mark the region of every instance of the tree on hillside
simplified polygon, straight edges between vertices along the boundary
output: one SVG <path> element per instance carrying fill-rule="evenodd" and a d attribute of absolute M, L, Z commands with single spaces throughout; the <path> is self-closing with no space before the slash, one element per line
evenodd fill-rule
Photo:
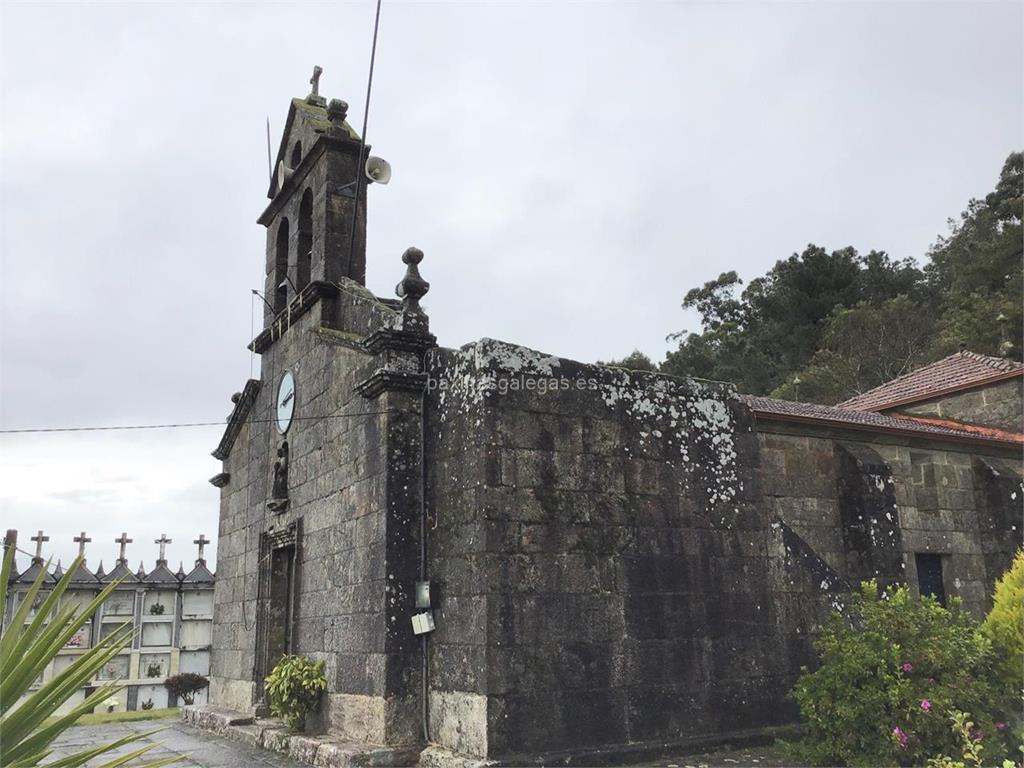
<path fill-rule="evenodd" d="M 1022 206 L 1024 170 L 1024 154 L 1014 151 L 1005 161 L 994 191 L 981 200 L 971 199 L 958 221 L 950 220 L 950 235 L 940 238 L 930 251 L 926 274 L 933 289 L 940 298 L 940 312 L 934 351 L 935 358 L 955 351 L 961 343 L 975 351 L 1022 359 L 1022 297 L 1024 293 L 1024 274 L 1022 270 Z"/>
<path fill-rule="evenodd" d="M 613 360 L 605 362 L 598 361 L 598 365 L 617 367 L 635 370 L 652 372 L 658 370 L 658 365 L 651 360 L 647 355 L 638 350 L 634 350 L 631 354 L 620 360 Z"/>
<path fill-rule="evenodd" d="M 724 273 L 717 279 L 687 293 L 682 306 L 697 310 L 701 317 L 702 332 L 685 334 L 677 350 L 668 354 L 661 368 L 665 372 L 732 381 L 744 392 L 765 394 L 789 382 L 792 373 L 806 366 L 820 347 L 827 322 L 836 309 L 849 309 L 863 302 L 887 301 L 901 294 L 918 293 L 923 277 L 912 261 L 893 261 L 883 252 L 873 251 L 861 257 L 852 247 L 831 252 L 812 244 L 801 253 L 778 262 L 766 276 L 752 280 L 737 300 L 735 290 L 742 283 L 735 272 Z"/>
<path fill-rule="evenodd" d="M 827 320 L 822 337 L 822 346 L 814 355 L 809 365 L 773 391 L 772 396 L 786 399 L 825 403 L 836 403 L 911 371 L 928 362 L 935 323 L 934 317 L 905 294 L 876 304 L 865 301 L 852 308 L 838 308 Z"/>
<path fill-rule="evenodd" d="M 768 273 L 745 286 L 734 270 L 687 292 L 682 307 L 696 310 L 701 319 L 700 331 L 673 335 L 680 342 L 659 367 L 665 372 L 734 382 L 741 392 L 835 403 L 955 351 L 962 344 L 975 351 L 1021 359 L 1024 352 L 1024 281 L 1022 237 L 1024 154 L 1014 151 L 1005 162 L 994 191 L 981 199 L 972 199 L 958 221 L 950 220 L 950 233 L 930 248 L 928 264 L 922 272 L 912 259 L 893 261 L 881 250 L 862 255 L 851 247 L 829 252 L 815 245 L 776 263 Z"/>

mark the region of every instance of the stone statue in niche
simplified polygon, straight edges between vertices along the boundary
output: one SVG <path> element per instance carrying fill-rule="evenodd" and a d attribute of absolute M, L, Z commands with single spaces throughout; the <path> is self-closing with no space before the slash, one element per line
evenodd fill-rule
<path fill-rule="evenodd" d="M 271 499 L 267 504 L 268 509 L 277 512 L 282 512 L 286 510 L 289 504 L 288 493 L 288 477 L 289 449 L 287 441 L 283 441 L 277 451 L 277 459 L 274 464 L 273 471 L 273 479 Z"/>

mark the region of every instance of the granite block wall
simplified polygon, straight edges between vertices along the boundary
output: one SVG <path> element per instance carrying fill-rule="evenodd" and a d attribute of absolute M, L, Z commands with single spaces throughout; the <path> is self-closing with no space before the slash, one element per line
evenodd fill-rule
<path fill-rule="evenodd" d="M 992 582 L 1006 570 L 1019 543 L 1020 505 L 1010 495 L 1020 493 L 1021 463 L 1010 448 L 1002 451 L 973 446 L 852 433 L 823 427 L 785 425 L 763 422 L 757 426 L 766 504 L 849 585 L 873 577 L 883 584 L 901 580 L 917 590 L 916 552 L 941 555 L 946 594 L 962 598 L 969 609 L 980 617 L 989 607 Z"/>
<path fill-rule="evenodd" d="M 823 591 L 799 558 L 786 555 L 781 527 L 771 528 L 769 512 L 761 503 L 758 448 L 750 414 L 727 385 L 694 382 L 579 364 L 487 340 L 458 351 L 437 350 L 430 361 L 431 378 L 441 384 L 428 409 L 428 448 L 435 465 L 429 475 L 431 576 L 439 583 L 438 628 L 430 643 L 431 738 L 454 751 L 482 756 L 549 753 L 738 731 L 785 722 L 792 714 L 784 697 L 800 664 L 809 660 L 807 633 Z M 810 607 L 803 595 L 780 601 L 772 584 L 785 572 L 795 573 L 787 590 L 815 590 Z"/>
<path fill-rule="evenodd" d="M 425 515 L 428 574 L 434 588 L 436 630 L 426 639 L 429 740 L 448 751 L 473 757 L 554 759 L 623 745 L 675 742 L 712 735 L 730 736 L 790 722 L 796 713 L 787 695 L 802 665 L 814 664 L 812 642 L 817 626 L 862 578 L 916 585 L 915 554 L 941 555 L 946 594 L 960 596 L 975 613 L 985 609 L 992 580 L 1007 566 L 1019 536 L 1020 461 L 1013 451 L 762 420 L 759 424 L 730 386 L 581 364 L 487 339 L 457 350 L 433 349 L 426 354 L 427 391 L 393 388 L 368 399 L 355 390 L 378 364 L 359 341 L 391 320 L 390 309 L 347 280 L 337 298 L 305 314 L 263 355 L 262 389 L 224 467 L 231 478 L 222 493 L 211 703 L 245 711 L 259 700 L 260 563 L 265 539 L 297 526 L 295 609 L 290 650 L 325 662 L 330 683 L 321 714 L 309 726 L 351 740 L 383 744 L 412 744 L 420 739 L 421 642 L 410 630 L 413 586 L 421 571 L 420 515 Z M 272 419 L 277 382 L 286 367 L 296 375 L 296 420 L 291 429 L 290 507 L 280 515 L 266 508 L 278 435 Z"/>
<path fill-rule="evenodd" d="M 411 607 L 407 598 L 417 571 L 418 532 L 411 510 L 418 509 L 418 466 L 407 466 L 393 455 L 394 446 L 411 446 L 418 455 L 419 396 L 395 392 L 371 402 L 355 392 L 371 356 L 354 341 L 386 320 L 390 311 L 352 281 L 345 281 L 336 305 L 305 314 L 262 357 L 262 388 L 224 466 L 231 478 L 222 491 L 218 568 L 226 575 L 216 592 L 211 688 L 211 703 L 249 712 L 261 699 L 259 637 L 269 601 L 260 595 L 259 576 L 266 556 L 260 538 L 296 528 L 298 535 L 289 651 L 324 661 L 329 684 L 323 707 L 310 727 L 373 743 L 407 742 L 418 736 L 418 678 L 405 657 L 418 651 L 407 631 Z M 282 513 L 267 509 L 276 451 L 283 438 L 276 427 L 275 410 L 277 383 L 286 368 L 295 375 L 296 414 L 287 436 L 290 449 L 288 508 Z"/>
<path fill-rule="evenodd" d="M 894 413 L 950 419 L 976 425 L 992 427 L 1019 433 L 1024 427 L 1024 381 L 1019 376 L 1009 380 L 988 386 L 948 395 L 939 399 L 893 408 Z"/>

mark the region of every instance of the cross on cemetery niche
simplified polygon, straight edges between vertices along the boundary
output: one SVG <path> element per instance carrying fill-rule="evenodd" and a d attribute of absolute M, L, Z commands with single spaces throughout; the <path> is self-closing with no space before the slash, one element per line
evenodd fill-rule
<path fill-rule="evenodd" d="M 114 542 L 120 544 L 120 552 L 118 562 L 123 564 L 127 564 L 126 555 L 126 544 L 133 543 L 133 539 L 127 537 L 126 532 L 122 532 L 119 538 L 115 538 Z"/>
<path fill-rule="evenodd" d="M 311 95 L 315 96 L 319 96 L 319 80 L 323 70 L 319 65 L 315 65 L 314 67 L 312 76 L 309 81 L 312 87 Z"/>
<path fill-rule="evenodd" d="M 210 543 L 210 540 L 206 539 L 204 534 L 200 534 L 199 538 L 193 541 L 194 544 L 198 545 L 198 554 L 197 565 L 200 564 L 205 563 L 204 550 L 206 544 Z"/>
<path fill-rule="evenodd" d="M 45 536 L 43 530 L 39 530 L 36 536 L 31 537 L 31 541 L 36 542 L 36 552 L 33 562 L 40 563 L 43 561 L 42 552 L 43 543 L 50 540 L 50 536 Z"/>
<path fill-rule="evenodd" d="M 165 533 L 162 533 L 160 538 L 153 541 L 160 546 L 158 564 L 166 565 L 166 558 L 165 554 L 166 544 L 172 543 L 172 539 L 167 538 Z"/>
<path fill-rule="evenodd" d="M 84 558 L 85 550 L 85 545 L 93 540 L 91 538 L 87 537 L 86 532 L 82 531 L 79 536 L 73 538 L 74 542 L 79 544 L 79 556 Z"/>

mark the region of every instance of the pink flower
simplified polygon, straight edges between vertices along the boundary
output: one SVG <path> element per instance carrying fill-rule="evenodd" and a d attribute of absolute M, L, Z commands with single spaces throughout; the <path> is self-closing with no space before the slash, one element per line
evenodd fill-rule
<path fill-rule="evenodd" d="M 995 722 L 995 728 L 999 731 L 1003 731 L 1006 727 L 1006 726 L 1005 722 Z"/>
<path fill-rule="evenodd" d="M 897 741 L 901 749 L 906 749 L 908 741 L 908 735 L 898 726 L 893 729 L 892 734 Z"/>
<path fill-rule="evenodd" d="M 971 733 L 972 739 L 975 741 L 982 741 L 984 737 L 984 732 L 979 728 L 975 728 Z"/>
<path fill-rule="evenodd" d="M 931 708 L 931 702 L 927 699 L 922 699 L 920 703 L 920 707 L 924 712 L 929 712 Z"/>
<path fill-rule="evenodd" d="M 910 662 L 906 662 L 901 665 L 902 672 L 909 674 L 913 671 L 914 667 Z"/>

